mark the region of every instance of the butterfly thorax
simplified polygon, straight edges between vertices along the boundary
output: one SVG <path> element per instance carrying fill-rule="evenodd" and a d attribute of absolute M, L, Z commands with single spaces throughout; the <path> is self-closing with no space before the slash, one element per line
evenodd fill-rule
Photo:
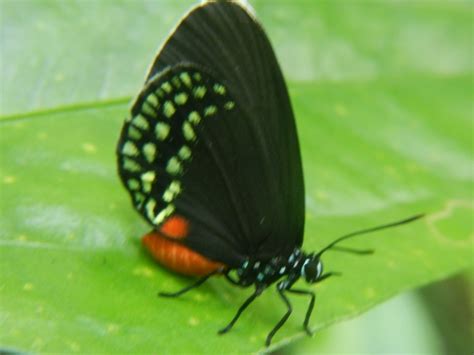
<path fill-rule="evenodd" d="M 258 288 L 263 288 L 281 279 L 283 279 L 279 285 L 286 289 L 290 287 L 301 277 L 306 277 L 305 272 L 306 266 L 313 262 L 314 258 L 312 254 L 307 254 L 296 247 L 291 254 L 287 257 L 278 256 L 274 257 L 267 261 L 251 260 L 246 260 L 240 267 L 236 269 L 237 279 L 236 283 L 244 287 L 254 285 Z M 317 259 L 318 270 L 318 274 L 322 273 L 322 263 Z"/>

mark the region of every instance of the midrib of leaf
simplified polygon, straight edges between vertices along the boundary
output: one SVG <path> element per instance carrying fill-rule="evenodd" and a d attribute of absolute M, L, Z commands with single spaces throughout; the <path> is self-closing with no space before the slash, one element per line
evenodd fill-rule
<path fill-rule="evenodd" d="M 293 80 L 287 83 L 289 88 L 293 86 L 303 87 L 308 86 L 314 87 L 358 85 L 370 86 L 370 84 L 379 83 L 389 83 L 393 84 L 402 83 L 405 81 L 442 80 L 450 81 L 460 79 L 466 79 L 474 76 L 474 72 L 466 72 L 464 73 L 457 73 L 453 74 L 439 73 L 429 75 L 413 73 L 413 75 L 398 76 L 368 77 L 363 80 L 359 79 L 343 80 L 333 80 L 303 81 Z M 125 96 L 126 97 L 111 98 L 104 100 L 79 102 L 72 104 L 16 113 L 12 114 L 0 115 L 0 124 L 12 121 L 36 118 L 69 112 L 93 110 L 103 108 L 109 108 L 129 104 L 135 95 Z"/>

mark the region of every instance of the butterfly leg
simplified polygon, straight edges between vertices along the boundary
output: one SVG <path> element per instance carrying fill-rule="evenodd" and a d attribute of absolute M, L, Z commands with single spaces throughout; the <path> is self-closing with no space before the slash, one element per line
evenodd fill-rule
<path fill-rule="evenodd" d="M 212 276 L 218 273 L 217 271 L 209 274 L 197 280 L 195 283 L 188 286 L 179 291 L 171 293 L 167 292 L 159 292 L 158 295 L 162 297 L 177 297 L 193 289 L 198 287 L 206 281 Z"/>
<path fill-rule="evenodd" d="M 267 337 L 266 340 L 266 346 L 269 346 L 273 337 L 275 334 L 283 325 L 287 320 L 292 312 L 292 308 L 291 304 L 288 299 L 284 293 L 285 289 L 286 290 L 281 282 L 280 281 L 277 285 L 277 289 L 280 296 L 286 305 L 287 307 L 287 311 L 285 314 L 276 325 L 270 332 Z"/>
<path fill-rule="evenodd" d="M 230 322 L 227 326 L 223 328 L 218 331 L 218 334 L 223 334 L 229 331 L 238 319 L 242 313 L 255 299 L 257 297 L 261 294 L 264 288 L 256 288 L 256 289 L 252 295 L 241 305 L 233 319 Z"/>
<path fill-rule="evenodd" d="M 314 333 L 310 330 L 309 325 L 309 321 L 314 307 L 315 301 L 315 297 L 316 297 L 314 292 L 306 290 L 294 289 L 288 289 L 288 293 L 289 292 L 302 295 L 306 295 L 310 296 L 310 302 L 306 313 L 305 318 L 303 325 L 305 330 L 307 334 L 311 336 Z M 336 272 L 328 272 L 330 273 L 323 274 L 316 282 L 320 282 L 327 278 L 331 276 L 338 275 L 339 277 L 340 273 Z"/>
<path fill-rule="evenodd" d="M 288 289 L 288 292 L 301 295 L 306 295 L 310 296 L 310 302 L 306 313 L 305 318 L 303 325 L 305 330 L 307 334 L 311 336 L 314 333 L 310 330 L 309 325 L 309 321 L 314 307 L 315 301 L 315 297 L 316 297 L 314 292 L 306 290 L 294 289 Z"/>
<path fill-rule="evenodd" d="M 224 275 L 229 282 L 234 285 L 241 286 L 241 284 L 236 280 L 232 278 L 229 274 L 230 273 L 225 273 Z"/>

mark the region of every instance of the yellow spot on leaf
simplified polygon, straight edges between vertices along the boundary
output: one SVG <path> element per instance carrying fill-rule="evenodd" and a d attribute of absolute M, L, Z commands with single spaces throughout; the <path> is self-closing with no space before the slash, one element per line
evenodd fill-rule
<path fill-rule="evenodd" d="M 195 317 L 192 317 L 188 319 L 188 324 L 191 326 L 196 326 L 200 324 L 200 323 L 199 319 Z"/>
<path fill-rule="evenodd" d="M 376 294 L 375 290 L 371 287 L 369 287 L 365 289 L 365 296 L 369 299 L 373 299 Z"/>
<path fill-rule="evenodd" d="M 64 81 L 65 76 L 64 75 L 63 73 L 59 72 L 60 73 L 56 73 L 54 77 L 54 81 L 56 82 L 60 82 Z"/>
<path fill-rule="evenodd" d="M 3 177 L 3 183 L 6 184 L 13 184 L 16 180 L 17 179 L 13 176 L 9 175 Z"/>
<path fill-rule="evenodd" d="M 347 115 L 347 110 L 345 106 L 341 104 L 336 104 L 334 108 L 335 112 L 338 116 L 342 117 Z"/>
<path fill-rule="evenodd" d="M 90 153 L 91 154 L 96 153 L 97 149 L 95 145 L 92 143 L 86 142 L 82 144 L 82 148 L 86 153 Z"/>
<path fill-rule="evenodd" d="M 46 132 L 40 132 L 38 133 L 37 134 L 37 138 L 40 140 L 45 140 L 48 136 Z"/>
<path fill-rule="evenodd" d="M 24 242 L 25 241 L 28 239 L 26 235 L 22 234 L 21 234 L 15 239 L 18 241 Z"/>
<path fill-rule="evenodd" d="M 133 269 L 133 274 L 137 276 L 143 277 L 150 278 L 154 276 L 154 270 L 146 266 L 141 266 Z"/>
<path fill-rule="evenodd" d="M 326 201 L 328 198 L 328 196 L 326 192 L 325 191 L 317 190 L 316 193 L 316 198 L 321 201 Z"/>
<path fill-rule="evenodd" d="M 113 323 L 109 323 L 107 326 L 107 331 L 109 334 L 113 333 L 117 333 L 119 329 L 119 325 Z"/>

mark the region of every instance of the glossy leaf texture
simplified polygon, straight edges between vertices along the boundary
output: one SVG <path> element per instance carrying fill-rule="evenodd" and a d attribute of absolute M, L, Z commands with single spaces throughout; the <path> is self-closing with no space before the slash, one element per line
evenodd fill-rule
<path fill-rule="evenodd" d="M 72 2 L 67 8 L 62 1 L 16 2 L 2 2 L 2 77 L 0 135 L 0 344 L 3 348 L 37 352 L 152 352 L 237 353 L 263 351 L 264 337 L 286 310 L 273 289 L 266 292 L 242 317 L 230 333 L 219 337 L 216 330 L 226 324 L 251 290 L 236 289 L 218 277 L 183 298 L 173 300 L 157 298 L 158 290 L 174 291 L 193 281 L 173 274 L 157 266 L 140 247 L 140 237 L 150 229 L 133 210 L 116 174 L 114 148 L 131 99 L 142 83 L 147 66 L 156 48 L 190 2 Z M 472 138 L 472 44 L 470 40 L 472 9 L 468 2 L 382 2 L 359 5 L 355 2 L 284 2 L 256 1 L 252 2 L 274 45 L 288 82 L 300 137 L 306 185 L 307 213 L 304 250 L 316 251 L 341 234 L 425 212 L 428 216 L 420 222 L 346 242 L 352 247 L 377 249 L 373 256 L 356 256 L 334 251 L 324 255 L 325 270 L 344 274 L 311 287 L 319 294 L 311 324 L 315 330 L 360 313 L 394 295 L 443 278 L 472 266 L 473 163 Z M 275 338 L 274 349 L 305 335 L 301 327 L 308 300 L 291 296 L 296 310 Z"/>

